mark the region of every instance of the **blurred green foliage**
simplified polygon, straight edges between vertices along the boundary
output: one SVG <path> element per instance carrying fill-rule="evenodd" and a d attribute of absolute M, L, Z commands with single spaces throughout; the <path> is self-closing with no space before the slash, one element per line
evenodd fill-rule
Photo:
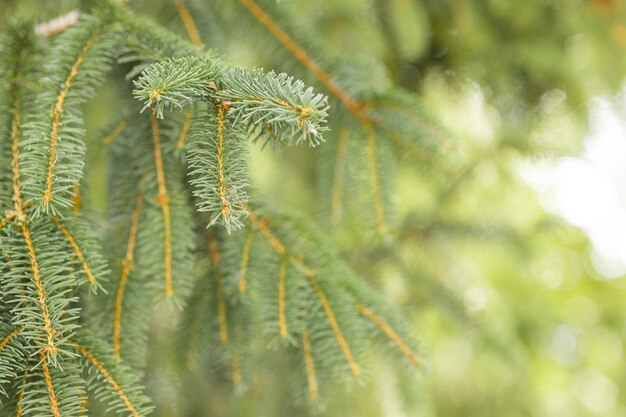
<path fill-rule="evenodd" d="M 586 127 L 589 98 L 619 91 L 626 66 L 626 5 L 619 0 L 528 0 L 520 3 L 503 0 L 315 0 L 280 0 L 272 8 L 285 17 L 279 21 L 297 35 L 317 59 L 337 65 L 329 70 L 341 77 L 342 63 L 375 62 L 384 64 L 366 80 L 366 89 L 375 90 L 379 82 L 393 83 L 420 96 L 427 110 L 452 134 L 454 152 L 421 164 L 409 161 L 396 168 L 393 180 L 398 236 L 393 244 L 373 247 L 351 228 L 340 228 L 331 234 L 350 264 L 407 314 L 422 338 L 429 370 L 416 377 L 399 376 L 385 363 L 379 363 L 367 383 L 332 397 L 322 414 L 332 416 L 516 416 L 626 416 L 626 371 L 624 342 L 626 337 L 626 279 L 603 280 L 591 267 L 586 236 L 545 210 L 521 173 L 524 166 L 579 152 Z M 246 393 L 233 392 L 230 386 L 216 386 L 207 368 L 206 380 L 172 382 L 168 352 L 155 348 L 150 359 L 159 364 L 146 375 L 152 397 L 161 411 L 158 416 L 177 416 L 178 404 L 171 404 L 170 385 L 183 385 L 199 416 L 293 416 L 306 411 L 290 409 L 284 402 L 291 370 L 283 363 L 245 364 L 258 369 L 259 375 Z M 311 84 L 316 81 L 232 1 L 191 0 L 187 2 L 205 44 L 235 63 L 289 72 Z M 316 200 L 316 159 L 324 154 L 304 147 L 283 149 L 279 154 L 251 146 L 251 176 L 256 192 L 273 200 L 275 206 L 295 208 L 315 217 L 321 212 Z M 107 103 L 112 93 L 108 85 L 89 107 L 91 204 L 103 211 L 101 131 L 116 116 Z M 9 17 L 45 21 L 78 6 L 78 1 L 1 1 L 0 23 Z M 153 17 L 182 35 L 187 35 L 173 2 L 164 0 L 133 0 L 129 6 Z M 156 332 L 152 346 L 161 346 Z"/>

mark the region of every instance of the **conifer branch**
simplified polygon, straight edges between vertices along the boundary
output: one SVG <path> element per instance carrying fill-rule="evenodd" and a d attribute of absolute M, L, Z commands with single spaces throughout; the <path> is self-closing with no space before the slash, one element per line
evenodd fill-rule
<path fill-rule="evenodd" d="M 223 278 L 220 263 L 220 254 L 217 242 L 214 236 L 209 236 L 209 253 L 215 279 L 216 293 L 217 306 L 219 325 L 220 342 L 222 345 L 226 345 L 229 339 L 228 328 L 228 321 L 225 297 L 223 286 Z"/>
<path fill-rule="evenodd" d="M 128 126 L 128 122 L 126 119 L 122 119 L 102 140 L 103 145 L 108 145 L 114 141 L 122 132 Z"/>
<path fill-rule="evenodd" d="M 62 232 L 64 234 L 77 257 L 87 277 L 90 284 L 93 288 L 96 288 L 98 284 L 96 279 L 92 271 L 84 257 L 82 252 L 76 241 L 67 228 L 63 223 L 56 218 L 52 217 L 52 221 Z"/>
<path fill-rule="evenodd" d="M 163 118 L 165 109 L 171 110 L 175 108 L 181 109 L 186 105 L 192 105 L 194 101 L 207 96 L 215 87 L 215 79 L 217 75 L 217 69 L 213 62 L 207 58 L 202 58 L 195 56 L 177 58 L 155 63 L 145 68 L 138 80 L 134 81 L 135 89 L 132 94 L 144 103 L 143 111 L 149 107 L 159 119 Z"/>
<path fill-rule="evenodd" d="M 72 211 L 75 213 L 81 212 L 80 211 L 82 204 L 80 188 L 79 184 L 74 184 L 73 189 L 71 201 L 72 205 Z"/>
<path fill-rule="evenodd" d="M 238 288 L 240 293 L 244 293 L 246 291 L 247 281 L 248 266 L 249 262 L 250 250 L 256 233 L 254 229 L 250 229 L 248 232 L 242 248 L 242 256 L 240 268 L 239 279 L 239 283 Z"/>
<path fill-rule="evenodd" d="M 268 228 L 266 219 L 259 219 L 255 213 L 250 207 L 247 207 L 248 213 L 252 223 L 256 225 L 263 235 L 268 241 L 274 250 L 280 255 L 284 255 L 286 250 L 282 243 L 276 238 Z"/>
<path fill-rule="evenodd" d="M 11 140 L 12 144 L 11 148 L 12 154 L 11 164 L 13 180 L 12 182 L 13 190 L 13 197 L 15 212 L 15 216 L 18 222 L 22 222 L 25 221 L 25 216 L 23 212 L 23 203 L 21 195 L 20 175 L 19 156 L 20 127 L 21 125 L 21 97 L 18 96 L 14 105 L 13 112 L 13 116 L 11 124 Z"/>
<path fill-rule="evenodd" d="M 113 322 L 113 344 L 114 354 L 119 360 L 121 357 L 121 343 L 120 339 L 121 329 L 121 319 L 125 288 L 128 277 L 133 267 L 135 247 L 138 230 L 141 208 L 143 201 L 143 194 L 141 188 L 137 195 L 131 221 L 131 223 L 125 257 L 122 263 L 122 269 L 116 293 L 114 317 Z"/>
<path fill-rule="evenodd" d="M 176 9 L 187 32 L 189 38 L 193 45 L 199 47 L 203 45 L 201 38 L 196 25 L 188 9 L 181 0 L 173 0 Z"/>
<path fill-rule="evenodd" d="M 48 361 L 45 352 L 41 352 L 40 356 L 41 358 L 41 366 L 44 374 L 44 378 L 50 403 L 50 408 L 52 412 L 54 417 L 61 417 L 61 414 L 59 410 L 57 395 L 55 391 L 50 372 Z"/>
<path fill-rule="evenodd" d="M 98 371 L 112 387 L 133 417 L 140 417 L 140 415 L 137 411 L 124 391 L 117 381 L 112 377 L 110 373 L 96 357 L 91 352 L 81 345 L 74 341 L 70 342 L 75 346 L 76 350 L 82 354 L 87 360 L 93 364 Z"/>
<path fill-rule="evenodd" d="M 422 361 L 406 344 L 390 326 L 370 309 L 363 304 L 357 303 L 356 306 L 360 312 L 374 323 L 381 331 L 385 333 L 406 356 L 413 365 L 419 365 Z"/>
<path fill-rule="evenodd" d="M 218 193 L 222 203 L 221 206 L 221 214 L 227 223 L 231 215 L 230 214 L 229 203 L 226 198 L 224 167 L 224 121 L 226 108 L 223 105 L 218 107 L 217 126 L 217 137 L 218 141 L 216 151 L 217 149 L 218 177 Z"/>
<path fill-rule="evenodd" d="M 320 286 L 315 273 L 309 275 L 312 285 L 316 293 L 319 298 L 326 315 L 339 345 L 342 349 L 353 374 L 357 376 L 360 372 L 360 366 L 354 361 L 352 353 L 343 335 L 326 295 Z"/>
<path fill-rule="evenodd" d="M 349 111 L 355 114 L 361 114 L 364 108 L 362 104 L 357 102 L 333 80 L 332 76 L 321 68 L 285 31 L 281 29 L 279 25 L 253 0 L 240 0 L 241 4 L 262 24 L 269 30 L 284 47 L 292 53 L 297 60 L 320 80 L 328 89 L 334 95 L 347 107 Z"/>
<path fill-rule="evenodd" d="M 201 110 L 191 125 L 189 136 L 187 158 L 191 178 L 190 183 L 194 188 L 193 194 L 199 198 L 198 211 L 203 212 L 208 212 L 210 216 L 208 226 L 218 223 L 224 226 L 229 233 L 242 227 L 246 214 L 245 207 L 248 197 L 246 191 L 248 184 L 247 164 L 244 157 L 246 150 L 242 136 L 244 131 L 235 124 L 232 114 L 224 104 L 219 104 L 215 107 L 210 106 L 208 110 Z"/>
<path fill-rule="evenodd" d="M 323 139 L 323 134 L 327 129 L 324 125 L 327 118 L 328 105 L 326 96 L 314 93 L 312 88 L 307 88 L 302 81 L 293 78 L 284 73 L 276 74 L 272 71 L 265 73 L 261 69 L 248 70 L 237 67 L 222 71 L 214 96 L 232 109 L 237 121 L 248 125 L 250 130 L 256 129 L 267 134 L 277 142 L 289 145 L 306 142 L 311 146 L 317 146 Z"/>
<path fill-rule="evenodd" d="M 22 371 L 25 362 L 24 345 L 23 341 L 19 339 L 21 328 L 12 328 L 1 324 L 0 328 L 2 331 L 0 334 L 0 404 L 2 404 L 2 397 L 10 397 L 3 385 L 8 382 L 11 383 L 17 378 L 17 374 Z"/>
<path fill-rule="evenodd" d="M 28 368 L 25 372 L 24 370 L 23 378 L 18 396 L 17 404 L 16 409 L 16 417 L 20 417 L 22 416 L 23 408 L 23 402 L 25 397 L 25 393 L 27 384 L 27 379 L 29 372 Z"/>
<path fill-rule="evenodd" d="M 156 172 L 158 184 L 158 193 L 157 202 L 162 208 L 164 231 L 164 252 L 165 274 L 165 294 L 169 297 L 173 297 L 172 272 L 172 246 L 170 209 L 168 192 L 165 180 L 165 176 L 161 151 L 160 133 L 156 115 L 151 115 L 151 124 L 154 147 L 154 156 L 156 167 Z"/>
<path fill-rule="evenodd" d="M 311 343 L 310 343 L 308 330 L 304 330 L 302 334 L 302 345 L 303 353 L 305 361 L 309 391 L 309 400 L 312 402 L 316 401 L 318 396 L 318 386 L 315 373 L 315 368 L 311 351 Z"/>
<path fill-rule="evenodd" d="M 59 351 L 55 341 L 55 336 L 58 332 L 52 326 L 48 304 L 46 296 L 47 292 L 44 290 L 37 257 L 29 227 L 25 224 L 21 224 L 21 231 L 27 246 L 31 269 L 36 288 L 37 300 L 43 319 L 43 328 L 47 342 L 47 343 L 41 353 L 53 357 Z"/>
<path fill-rule="evenodd" d="M 357 376 L 360 372 L 360 366 L 354 361 L 352 353 L 343 335 L 334 313 L 326 295 L 320 286 L 317 277 L 317 272 L 302 262 L 303 256 L 292 254 L 291 259 L 305 274 L 309 278 L 310 282 L 318 297 L 337 341 L 344 354 L 353 374 Z M 259 220 L 252 210 L 248 209 L 252 223 L 256 225 L 277 253 L 281 255 L 285 255 L 285 248 L 281 242 L 273 235 L 267 226 L 266 219 Z"/>
<path fill-rule="evenodd" d="M 0 353 L 8 343 L 19 334 L 20 330 L 19 327 L 4 337 L 0 343 Z"/>
<path fill-rule="evenodd" d="M 59 127 L 66 97 L 69 92 L 71 87 L 80 67 L 84 61 L 87 54 L 93 45 L 94 39 L 100 35 L 97 31 L 91 37 L 87 39 L 83 48 L 78 55 L 72 66 L 66 79 L 63 87 L 57 97 L 55 105 L 51 116 L 52 120 L 52 132 L 50 138 L 49 160 L 46 181 L 46 187 L 43 196 L 43 204 L 46 205 L 52 200 L 52 190 L 54 169 L 57 161 L 57 144 L 59 133 Z"/>
<path fill-rule="evenodd" d="M 178 138 L 176 147 L 178 150 L 182 150 L 184 148 L 187 135 L 191 123 L 192 115 L 193 117 L 193 112 L 189 111 L 185 113 L 185 119 L 181 128 L 181 130 Z"/>

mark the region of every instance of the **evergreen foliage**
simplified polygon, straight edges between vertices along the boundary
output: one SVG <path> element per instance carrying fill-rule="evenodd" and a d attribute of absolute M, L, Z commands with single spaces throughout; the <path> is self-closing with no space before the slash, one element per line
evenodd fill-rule
<path fill-rule="evenodd" d="M 455 113 L 437 115 L 423 98 L 429 92 L 415 80 L 429 71 L 444 74 L 458 63 L 501 101 L 491 116 L 521 124 L 517 131 L 532 127 L 519 108 L 545 105 L 544 91 L 555 86 L 577 97 L 592 86 L 559 79 L 558 56 L 547 65 L 522 43 L 527 60 L 513 68 L 503 56 L 497 65 L 507 76 L 492 79 L 470 54 L 507 49 L 492 26 L 516 43 L 532 25 L 509 26 L 492 2 L 385 1 L 323 2 L 329 11 L 318 14 L 318 2 L 259 0 L 175 0 L 169 1 L 66 0 L 58 9 L 79 8 L 42 26 L 0 17 L 0 416 L 72 417 L 87 416 L 324 415 L 378 415 L 371 406 L 381 394 L 388 415 L 394 414 L 394 397 L 384 395 L 397 384 L 402 396 L 421 410 L 409 383 L 429 364 L 411 320 L 415 309 L 433 305 L 453 318 L 441 327 L 458 327 L 464 345 L 477 338 L 507 366 L 488 373 L 508 373 L 502 391 L 521 388 L 511 377 L 526 372 L 515 350 L 527 343 L 526 321 L 507 330 L 474 318 L 464 285 L 459 279 L 483 253 L 468 251 L 470 259 L 457 259 L 456 247 L 480 240 L 498 246 L 494 262 L 504 275 L 518 273 L 543 246 L 527 241 L 532 225 L 500 223 L 497 208 L 505 197 L 489 194 L 491 171 L 506 171 L 492 156 L 497 154 L 514 166 L 520 154 L 535 155 L 545 148 L 512 135 L 480 145 L 442 126 L 454 123 Z M 464 410 L 475 398 L 453 399 L 437 398 L 449 415 L 484 415 L 485 406 Z M 498 410 L 514 415 L 536 415 L 515 392 Z M 461 25 L 477 25 L 480 36 L 455 35 L 446 26 L 453 20 Z M 469 361 L 467 351 L 442 347 L 454 367 Z M 350 52 L 326 43 L 343 36 L 358 46 Z M 369 27 L 351 36 L 344 33 L 343 21 Z M 546 47 L 579 42 L 555 33 Z M 248 53 L 266 68 L 234 64 Z M 490 50 L 474 44 L 472 38 L 488 39 Z M 507 170 L 505 187 L 519 187 Z M 265 169 L 280 170 L 268 185 Z M 511 247 L 521 250 L 510 256 L 497 256 Z M 547 221 L 536 228 L 561 231 Z M 480 196 L 496 214 L 475 203 Z M 389 291 L 400 294 L 391 300 L 381 294 Z"/>
<path fill-rule="evenodd" d="M 153 410 L 138 381 L 150 365 L 147 355 L 153 303 L 163 298 L 173 301 L 165 309 L 185 308 L 178 322 L 184 367 L 207 362 L 231 368 L 230 378 L 237 387 L 246 383 L 241 369 L 256 353 L 245 347 L 260 336 L 291 355 L 302 371 L 300 384 L 312 405 L 324 399 L 319 395 L 345 376 L 361 376 L 366 337 L 364 323 L 374 324 L 417 365 L 417 356 L 383 318 L 375 314 L 373 290 L 358 280 L 308 221 L 248 202 L 247 141 L 270 143 L 275 147 L 306 143 L 312 147 L 322 143 L 329 114 L 328 98 L 287 74 L 228 65 L 213 53 L 208 54 L 116 4 L 100 2 L 80 12 L 79 20 L 50 39 L 35 38 L 30 26 L 9 26 L 2 39 L 3 82 L 2 167 L 4 213 L 0 286 L 2 293 L 0 361 L 3 402 L 17 414 L 62 417 L 102 413 L 143 417 Z M 83 209 L 80 192 L 86 150 L 83 104 L 92 99 L 114 65 L 112 79 L 125 85 L 129 115 L 118 122 L 105 139 L 110 157 L 108 202 L 104 247 L 96 239 L 99 231 Z M 366 153 L 370 168 L 376 168 L 370 187 L 381 187 L 376 139 L 370 137 Z M 375 130 L 363 106 L 350 107 L 363 121 L 362 132 L 372 136 Z M 132 102 L 128 83 L 117 75 L 117 61 L 134 85 Z M 345 92 L 342 100 L 352 103 Z"/>

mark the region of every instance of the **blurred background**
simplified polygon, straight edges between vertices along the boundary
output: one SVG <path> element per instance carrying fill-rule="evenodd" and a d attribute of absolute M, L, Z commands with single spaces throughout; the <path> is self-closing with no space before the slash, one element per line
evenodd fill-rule
<path fill-rule="evenodd" d="M 626 416 L 626 89 L 626 4 L 620 0 L 342 0 L 277 0 L 263 2 L 284 29 L 337 78 L 355 91 L 368 92 L 388 84 L 414 95 L 432 122 L 450 139 L 450 149 L 425 162 L 408 159 L 393 169 L 393 239 L 374 245 L 361 226 L 329 227 L 327 232 L 351 266 L 404 312 L 421 338 L 427 369 L 411 375 L 396 371 L 396 365 L 381 360 L 364 382 L 328 399 L 322 410 L 292 409 L 284 405 L 288 368 L 271 368 L 271 364 L 258 364 L 260 383 L 241 393 L 215 383 L 212 397 L 202 398 L 207 416 L 287 416 L 313 414 L 345 416 L 438 417 L 503 416 Z M 324 87 L 234 0 L 185 0 L 203 43 L 233 63 L 288 72 L 323 91 Z M 256 194 L 278 207 L 291 207 L 323 222 L 327 213 L 320 202 L 319 160 L 327 143 L 319 149 L 289 148 L 277 152 L 252 145 L 249 161 Z M 115 117 L 109 85 L 89 107 L 89 202 L 96 212 L 105 210 L 102 133 Z M 78 1 L 0 1 L 0 23 L 11 17 L 43 22 L 81 6 Z M 130 0 L 127 5 L 184 36 L 189 36 L 176 2 L 167 0 Z M 167 368 L 148 376 L 151 393 L 165 415 L 177 416 L 167 394 Z M 343 122 L 338 103 L 330 109 L 332 131 Z"/>

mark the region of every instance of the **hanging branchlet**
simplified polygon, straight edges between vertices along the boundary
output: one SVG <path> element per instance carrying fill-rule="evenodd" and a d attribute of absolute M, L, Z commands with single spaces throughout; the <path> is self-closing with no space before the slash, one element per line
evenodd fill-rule
<path fill-rule="evenodd" d="M 227 106 L 220 104 L 198 112 L 191 125 L 187 147 L 187 162 L 191 179 L 190 183 L 194 188 L 194 195 L 199 199 L 198 210 L 209 214 L 209 226 L 216 224 L 222 224 L 229 233 L 242 227 L 242 221 L 248 216 L 245 208 L 248 198 L 246 190 L 249 182 L 245 157 L 247 152 L 244 141 L 244 132 L 241 126 L 235 125 L 232 113 Z"/>
<path fill-rule="evenodd" d="M 20 163 L 23 173 L 23 188 L 25 200 L 35 206 L 34 214 L 48 213 L 57 214 L 64 208 L 72 206 L 72 190 L 82 176 L 83 163 L 85 150 L 81 104 L 95 95 L 95 88 L 102 82 L 116 52 L 118 38 L 116 32 L 106 29 L 112 23 L 103 19 L 82 15 L 81 21 L 68 29 L 58 37 L 45 64 L 45 75 L 41 82 L 46 87 L 38 99 L 36 115 L 31 118 L 27 126 L 25 135 L 20 144 Z"/>
<path fill-rule="evenodd" d="M 69 340 L 80 359 L 83 366 L 88 369 L 86 383 L 87 391 L 92 394 L 96 401 L 120 416 L 141 417 L 149 415 L 153 408 L 148 398 L 143 392 L 143 388 L 136 374 L 129 368 L 118 360 L 110 346 L 102 342 L 94 335 L 84 329 L 75 339 Z"/>
<path fill-rule="evenodd" d="M 0 321 L 0 404 L 4 402 L 8 397 L 6 386 L 16 379 L 18 375 L 23 371 L 26 357 L 21 336 L 19 335 L 20 329 L 5 324 Z"/>

